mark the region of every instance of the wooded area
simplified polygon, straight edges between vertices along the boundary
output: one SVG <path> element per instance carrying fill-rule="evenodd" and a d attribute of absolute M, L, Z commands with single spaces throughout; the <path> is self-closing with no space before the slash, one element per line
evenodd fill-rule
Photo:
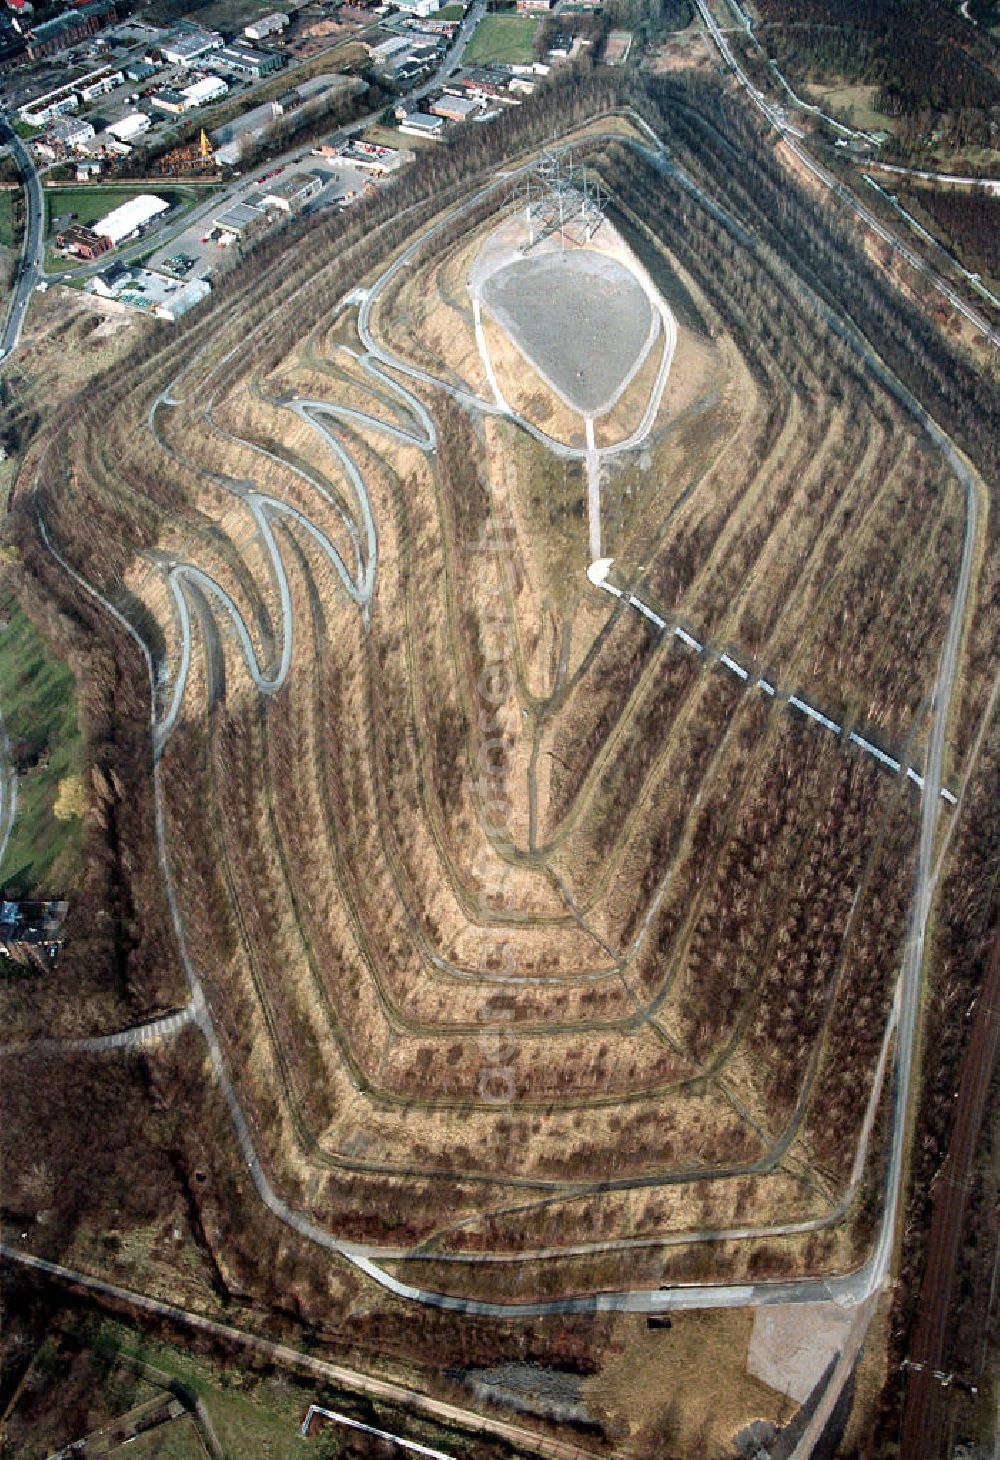
<path fill-rule="evenodd" d="M 877 84 L 876 108 L 895 116 L 930 111 L 957 114 L 981 113 L 979 124 L 989 137 L 989 111 L 1000 103 L 1000 83 L 990 68 L 989 41 L 960 17 L 956 8 L 936 0 L 757 0 L 762 19 L 761 38 L 771 55 L 792 74 L 803 73 Z"/>
<path fill-rule="evenodd" d="M 651 630 L 585 585 L 554 607 L 523 538 L 526 490 L 476 415 L 425 382 L 414 387 L 439 432 L 436 459 L 356 425 L 343 431 L 362 463 L 379 531 L 378 593 L 364 622 L 301 526 L 275 527 L 295 620 L 294 671 L 278 695 L 259 698 L 232 637 L 196 599 L 194 670 L 162 762 L 167 844 L 184 926 L 263 1165 L 286 1201 L 347 1237 L 409 1244 L 446 1229 L 476 1251 L 495 1210 L 535 1193 L 588 1192 L 571 1231 L 598 1241 L 632 1223 L 660 1233 L 724 1227 L 736 1200 L 746 1221 L 811 1213 L 812 1192 L 768 1160 L 769 1135 L 799 1134 L 824 1177 L 843 1184 L 851 1164 L 902 946 L 919 793 L 835 737 Z M 158 329 L 68 408 L 58 430 L 34 426 L 11 521 L 37 614 L 70 644 L 88 693 L 85 722 L 95 793 L 88 829 L 93 856 L 68 975 L 83 992 L 100 979 L 122 1022 L 183 999 L 155 852 L 145 671 L 134 645 L 47 555 L 36 528 L 38 510 L 62 553 L 138 626 L 169 683 L 178 627 L 152 554 L 194 560 L 226 585 L 266 666 L 279 656 L 279 606 L 259 536 L 226 485 L 258 470 L 342 543 L 350 534 L 290 469 L 314 464 L 354 510 L 340 468 L 281 404 L 291 395 L 358 389 L 328 337 L 333 306 L 443 210 L 554 132 L 629 101 L 661 129 L 681 177 L 632 138 L 583 144 L 619 219 L 639 217 L 659 269 L 683 271 L 706 350 L 724 340 L 745 394 L 745 428 L 653 497 L 648 523 L 623 518 L 615 570 L 664 615 L 777 676 L 781 685 L 920 764 L 925 713 L 960 554 L 963 507 L 945 463 L 872 368 L 872 346 L 996 485 L 997 390 L 889 283 L 836 214 L 792 183 L 754 119 L 707 78 L 644 81 L 579 72 L 520 110 L 419 158 L 391 187 L 346 213 L 297 223 L 258 244 L 182 326 Z M 152 1065 L 143 1136 L 159 1154 L 135 1200 L 161 1219 L 182 1194 L 218 1285 L 301 1322 L 355 1332 L 359 1280 L 261 1211 L 193 1032 Z M 823 1241 L 675 1254 L 665 1272 L 791 1273 L 843 1264 L 858 1217 Z M 955 744 L 968 748 L 995 653 L 997 627 L 981 615 Z M 483 1031 L 509 1051 L 515 1094 L 499 1109 L 482 1096 Z M 91 1098 L 102 1113 L 102 1179 L 117 1184 L 109 1111 L 137 1097 L 116 1072 Z M 402 1348 L 437 1336 L 454 1353 L 495 1339 L 422 1312 Z M 69 1123 L 52 1110 L 52 1162 L 77 1191 Z M 436 259 L 457 237 L 444 229 L 408 288 L 437 288 Z M 39 1137 L 29 1103 L 19 1105 L 7 1139 L 23 1152 Z M 480 683 L 491 661 L 504 664 L 504 692 L 484 720 Z M 948 937 L 957 949 L 983 908 L 958 899 Z M 581 1269 L 554 1261 L 544 1277 L 551 1292 L 572 1291 Z M 501 1005 L 482 996 L 480 978 L 516 969 Z M 397 1316 L 388 1299 L 364 1316 L 368 1343 Z M 183 362 L 192 369 L 169 409 L 149 410 Z M 527 1243 L 537 1212 L 502 1228 L 511 1249 Z M 981 829 L 989 788 L 977 779 L 966 812 Z M 455 1290 L 475 1290 L 480 1275 L 456 1263 Z M 554 1333 L 543 1326 L 525 1349 L 551 1352 Z M 491 524 L 504 548 L 469 551 Z M 487 809 L 493 783 L 508 790 L 503 812 Z M 494 200 L 461 224 L 486 229 Z"/>

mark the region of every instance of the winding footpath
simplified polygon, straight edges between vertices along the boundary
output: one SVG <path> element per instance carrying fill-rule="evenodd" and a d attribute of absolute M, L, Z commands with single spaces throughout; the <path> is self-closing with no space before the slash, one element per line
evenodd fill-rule
<path fill-rule="evenodd" d="M 345 1242 L 288 1206 L 274 1191 L 259 1159 L 245 1114 L 230 1078 L 200 976 L 190 957 L 172 874 L 166 836 L 161 777 L 161 750 L 179 711 L 190 661 L 190 616 L 186 601 L 187 587 L 211 596 L 232 620 L 249 669 L 262 693 L 274 693 L 287 674 L 293 640 L 288 585 L 270 524 L 273 515 L 290 512 L 288 505 L 225 479 L 224 485 L 247 502 L 273 564 L 282 602 L 282 651 L 278 667 L 260 666 L 240 611 L 217 583 L 192 565 L 171 565 L 168 571 L 182 634 L 181 664 L 164 718 L 157 717 L 157 672 L 149 647 L 129 620 L 65 561 L 40 520 L 42 539 L 72 581 L 107 610 L 137 646 L 146 665 L 149 684 L 157 852 L 178 952 L 190 994 L 188 1005 L 174 1017 L 197 1025 L 204 1039 L 217 1084 L 226 1102 L 246 1167 L 261 1202 L 283 1223 L 309 1241 L 341 1257 L 382 1288 L 399 1297 L 454 1312 L 500 1318 L 609 1311 L 660 1312 L 690 1308 L 718 1308 L 831 1300 L 849 1306 L 865 1304 L 881 1287 L 890 1268 L 906 1150 L 906 1132 L 924 946 L 932 885 L 932 854 L 940 805 L 944 743 L 974 557 L 978 504 L 974 478 L 930 417 L 907 396 L 909 407 L 948 458 L 966 492 L 967 510 L 963 554 L 932 704 L 932 722 L 924 781 L 918 871 L 899 989 L 893 1122 L 883 1215 L 874 1252 L 856 1272 L 832 1278 L 737 1284 L 696 1284 L 583 1293 L 560 1299 L 508 1303 L 463 1298 L 398 1279 L 383 1266 L 400 1252 Z M 496 400 L 485 401 L 395 357 L 371 336 L 371 312 L 381 292 L 432 238 L 517 174 L 509 174 L 502 184 L 496 181 L 432 226 L 399 255 L 364 298 L 359 310 L 358 331 L 368 356 L 364 364 L 397 392 L 424 435 L 401 433 L 407 442 L 431 453 L 434 449 L 433 425 L 417 397 L 379 370 L 381 366 L 451 395 L 481 413 L 508 416 L 559 455 L 580 454 L 551 440 Z M 369 544 L 362 571 L 353 577 L 327 538 L 304 517 L 299 523 L 328 555 L 360 611 L 371 603 L 377 550 L 373 522 L 367 530 L 363 481 L 349 471 Z M 297 401 L 292 407 L 332 442 L 326 419 L 401 436 L 399 427 L 323 402 Z M 150 412 L 179 403 L 172 395 L 176 380 Z M 880 1075 L 884 1075 L 892 1023 L 885 1033 Z M 874 1089 L 866 1122 L 865 1144 L 877 1104 Z M 8 1256 L 47 1268 L 25 1254 L 1 1249 Z M 742 677 L 749 672 L 731 658 L 727 667 Z M 633 599 L 632 606 L 649 617 L 652 612 Z M 591 582 L 602 588 L 595 573 L 600 564 L 591 566 Z M 593 1189 L 608 1189 L 617 1183 L 597 1183 Z M 636 434 L 617 450 L 635 444 Z M 691 648 L 703 647 L 689 634 Z"/>
<path fill-rule="evenodd" d="M 291 667 L 294 635 L 291 593 L 284 561 L 271 527 L 273 518 L 290 520 L 310 536 L 332 564 L 346 594 L 367 617 L 375 589 L 378 539 L 370 499 L 361 473 L 351 455 L 325 422 L 340 420 L 430 453 L 437 449 L 433 423 L 419 400 L 390 378 L 375 370 L 371 371 L 392 390 L 425 430 L 423 435 L 407 432 L 374 416 L 321 400 L 299 399 L 284 404 L 310 426 L 336 458 L 354 493 L 364 535 L 364 553 L 359 548 L 357 527 L 316 480 L 298 468 L 289 468 L 305 479 L 342 518 L 359 554 L 355 578 L 326 534 L 302 511 L 281 499 L 256 491 L 244 483 L 214 474 L 211 479 L 244 503 L 258 530 L 278 590 L 281 616 L 281 652 L 277 666 L 261 665 L 244 615 L 229 593 L 215 579 L 192 563 L 171 564 L 166 571 L 179 627 L 180 655 L 169 706 L 154 728 L 154 748 L 160 756 L 181 711 L 189 675 L 192 653 L 192 622 L 187 587 L 198 589 L 227 615 L 236 634 L 251 679 L 259 692 L 272 697 L 283 687 Z M 156 409 L 179 405 L 183 402 L 164 391 L 150 414 L 154 430 Z M 279 461 L 273 454 L 240 439 L 241 444 Z M 204 410 L 210 420 L 211 401 Z"/>

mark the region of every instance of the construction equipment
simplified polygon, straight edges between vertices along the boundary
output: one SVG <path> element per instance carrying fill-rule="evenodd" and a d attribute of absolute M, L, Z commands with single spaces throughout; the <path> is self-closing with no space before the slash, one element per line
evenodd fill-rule
<path fill-rule="evenodd" d="M 171 176 L 217 176 L 219 169 L 214 157 L 214 150 L 210 139 L 203 127 L 197 140 L 171 150 L 155 161 L 152 169 L 154 173 Z"/>

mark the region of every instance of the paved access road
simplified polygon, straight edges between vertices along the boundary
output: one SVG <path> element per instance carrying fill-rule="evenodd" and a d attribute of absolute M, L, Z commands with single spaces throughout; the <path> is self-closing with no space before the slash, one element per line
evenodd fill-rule
<path fill-rule="evenodd" d="M 950 463 L 965 493 L 966 515 L 962 557 L 932 701 L 916 878 L 901 976 L 899 1031 L 892 1129 L 882 1217 L 875 1250 L 856 1275 L 829 1284 L 841 1301 L 863 1303 L 877 1292 L 890 1274 L 900 1209 L 912 1090 L 913 1056 L 916 1045 L 924 951 L 935 878 L 933 855 L 940 802 L 945 742 L 978 535 L 979 495 L 972 471 L 930 415 L 890 373 L 868 343 L 854 339 L 872 371 L 921 424 Z M 879 236 L 889 243 L 994 344 L 1000 345 L 1000 334 L 962 300 L 947 282 L 907 248 L 843 185 L 803 148 L 779 112 L 752 84 L 717 24 L 705 0 L 695 0 L 701 16 L 722 56 L 752 99 L 799 161 L 825 186 L 845 202 Z M 831 1412 L 841 1387 L 839 1371 L 828 1387 L 814 1420 Z"/>
<path fill-rule="evenodd" d="M 0 347 L 0 360 L 7 358 L 18 345 L 32 291 L 44 276 L 44 201 L 39 176 L 29 153 L 7 119 L 0 113 L 0 144 L 10 149 L 22 178 L 25 203 L 25 226 L 21 258 L 14 284 Z"/>
<path fill-rule="evenodd" d="M 62 1039 L 38 1039 L 0 1045 L 0 1057 L 23 1054 L 36 1055 L 40 1053 L 67 1054 L 99 1054 L 123 1049 L 138 1050 L 174 1037 L 194 1020 L 194 1003 L 189 1002 L 182 1007 L 168 1014 L 108 1034 Z"/>

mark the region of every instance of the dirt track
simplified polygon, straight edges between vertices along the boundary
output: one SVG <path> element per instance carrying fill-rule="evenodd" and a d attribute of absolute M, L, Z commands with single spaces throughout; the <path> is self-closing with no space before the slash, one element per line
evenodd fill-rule
<path fill-rule="evenodd" d="M 967 1197 L 972 1183 L 982 1121 L 985 1114 L 1000 1041 L 998 1010 L 1000 1003 L 1000 926 L 996 930 L 984 987 L 978 1003 L 958 1091 L 952 1137 L 936 1189 L 928 1241 L 928 1249 L 910 1358 L 923 1367 L 908 1369 L 900 1455 L 902 1460 L 928 1460 L 941 1452 L 946 1414 L 945 1390 L 932 1371 L 946 1367 L 945 1345 L 955 1274 L 959 1258 Z"/>

